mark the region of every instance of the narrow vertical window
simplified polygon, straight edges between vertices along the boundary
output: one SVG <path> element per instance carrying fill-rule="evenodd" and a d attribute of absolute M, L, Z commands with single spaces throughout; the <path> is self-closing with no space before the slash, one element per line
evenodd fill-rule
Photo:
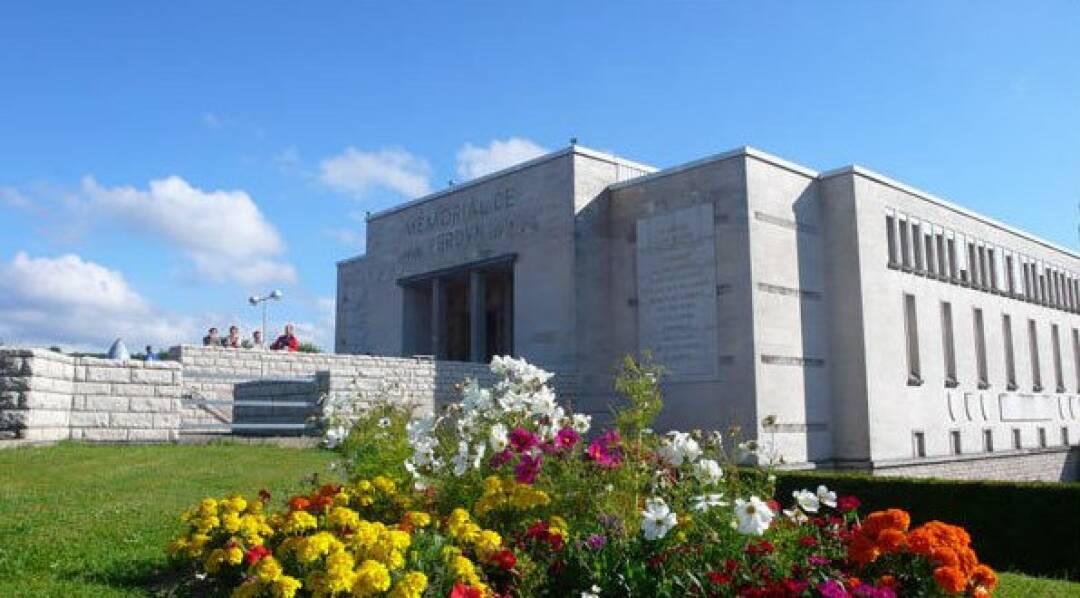
<path fill-rule="evenodd" d="M 1046 429 L 1043 427 L 1039 427 L 1037 431 L 1037 436 L 1038 444 L 1039 448 L 1047 448 L 1047 440 Z"/>
<path fill-rule="evenodd" d="M 895 217 L 887 214 L 886 219 L 888 258 L 888 266 L 895 267 L 899 265 L 897 240 L 896 235 L 896 224 Z"/>
<path fill-rule="evenodd" d="M 952 454 L 957 455 L 962 454 L 962 447 L 961 442 L 962 438 L 959 430 L 950 431 L 950 440 L 951 450 Z"/>
<path fill-rule="evenodd" d="M 941 307 L 943 350 L 945 377 L 945 386 L 949 388 L 955 388 L 958 384 L 956 373 L 956 365 L 951 304 L 947 302 L 942 302 Z"/>
<path fill-rule="evenodd" d="M 1013 448 L 1018 450 L 1022 448 L 1022 436 L 1021 429 L 1017 428 L 1013 428 L 1012 431 L 1013 444 Z"/>
<path fill-rule="evenodd" d="M 949 273 L 950 278 L 953 282 L 957 281 L 959 276 L 958 271 L 958 263 L 957 259 L 955 239 L 949 238 L 947 241 L 947 249 Z"/>
<path fill-rule="evenodd" d="M 1016 391 L 1018 387 L 1016 380 L 1015 359 L 1013 338 L 1011 322 L 1011 315 L 1004 314 L 1002 319 L 1004 350 L 1007 391 Z"/>
<path fill-rule="evenodd" d="M 1059 329 L 1057 324 L 1051 324 L 1051 334 L 1052 354 L 1055 377 L 1055 392 L 1060 393 L 1065 393 L 1065 387 L 1060 345 Z"/>
<path fill-rule="evenodd" d="M 917 458 L 921 458 L 926 456 L 925 441 L 925 436 L 924 432 L 916 431 L 913 434 L 913 455 Z"/>
<path fill-rule="evenodd" d="M 924 239 L 926 270 L 931 277 L 935 276 L 937 264 L 934 255 L 934 247 L 933 236 L 930 232 L 926 232 Z"/>
<path fill-rule="evenodd" d="M 993 435 L 992 429 L 983 429 L 983 445 L 984 451 L 989 453 L 994 452 Z"/>
<path fill-rule="evenodd" d="M 975 245 L 973 242 L 968 242 L 967 247 L 968 271 L 968 276 L 967 281 L 973 286 L 979 286 L 979 269 L 977 255 Z"/>
<path fill-rule="evenodd" d="M 1021 264 L 1023 283 L 1023 291 L 1025 299 L 1030 300 L 1032 296 L 1032 288 L 1029 271 L 1028 264 L 1022 262 Z"/>
<path fill-rule="evenodd" d="M 993 249 L 987 249 L 989 272 L 989 286 L 991 291 L 999 291 L 997 267 L 997 257 Z"/>
<path fill-rule="evenodd" d="M 987 253 L 985 247 L 979 245 L 977 251 L 979 266 L 979 286 L 985 290 L 989 288 L 989 269 L 987 261 Z"/>
<path fill-rule="evenodd" d="M 1040 303 L 1046 306 L 1049 302 L 1049 296 L 1047 284 L 1048 282 L 1045 274 L 1038 274 L 1039 282 L 1039 287 Z"/>
<path fill-rule="evenodd" d="M 1007 290 L 1010 294 L 1015 294 L 1016 292 L 1013 257 L 1010 255 L 1005 257 L 1005 270 Z"/>
<path fill-rule="evenodd" d="M 1072 331 L 1072 336 L 1074 355 L 1074 367 L 1076 378 L 1076 382 L 1077 392 L 1080 393 L 1080 330 L 1074 328 Z"/>
<path fill-rule="evenodd" d="M 974 308 L 973 313 L 974 339 L 975 343 L 977 376 L 978 386 L 981 390 L 989 388 L 987 361 L 984 327 L 983 312 L 980 308 Z"/>
<path fill-rule="evenodd" d="M 914 269 L 920 273 L 924 270 L 921 238 L 922 238 L 920 225 L 916 223 L 912 223 L 911 226 L 912 245 L 914 260 Z"/>
<path fill-rule="evenodd" d="M 1062 445 L 1066 446 L 1070 446 L 1069 430 L 1067 426 L 1061 426 L 1061 441 Z"/>
<path fill-rule="evenodd" d="M 1041 373 L 1039 361 L 1039 354 L 1037 336 L 1037 329 L 1036 322 L 1032 319 L 1028 319 L 1028 330 L 1032 377 L 1033 392 L 1041 392 L 1043 389 L 1041 382 Z"/>
<path fill-rule="evenodd" d="M 909 228 L 907 220 L 901 219 L 899 223 L 900 249 L 901 267 L 906 270 L 909 270 L 911 266 L 911 253 Z"/>
<path fill-rule="evenodd" d="M 944 234 L 939 232 L 935 235 L 936 239 L 936 248 L 938 263 L 938 277 L 944 280 L 947 276 L 947 258 L 945 248 Z"/>
<path fill-rule="evenodd" d="M 919 357 L 916 304 L 915 296 L 911 294 L 904 294 L 905 327 L 909 385 L 922 385 L 921 371 Z"/>

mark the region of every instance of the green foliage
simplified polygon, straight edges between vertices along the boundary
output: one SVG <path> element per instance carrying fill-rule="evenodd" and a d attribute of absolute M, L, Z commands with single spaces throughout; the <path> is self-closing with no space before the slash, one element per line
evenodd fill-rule
<path fill-rule="evenodd" d="M 966 528 L 973 538 L 973 545 L 981 560 L 1000 570 L 1020 571 L 1031 574 L 1080 580 L 1080 491 L 1080 483 L 1023 483 L 976 481 L 960 481 L 875 477 L 870 475 L 826 472 L 778 472 L 777 496 L 783 499 L 796 489 L 824 484 L 842 494 L 856 495 L 862 502 L 863 513 L 893 507 L 910 512 L 914 524 L 935 520 L 942 520 Z"/>
<path fill-rule="evenodd" d="M 652 363 L 648 355 L 640 362 L 627 354 L 615 378 L 615 390 L 624 397 L 626 404 L 613 406 L 615 425 L 626 439 L 638 439 L 643 431 L 650 428 L 663 407 L 662 395 L 659 380 L 663 372 L 662 367 Z"/>
<path fill-rule="evenodd" d="M 323 351 L 320 347 L 309 341 L 299 343 L 297 348 L 297 352 L 304 353 L 322 353 Z"/>
<path fill-rule="evenodd" d="M 383 400 L 369 407 L 356 418 L 345 440 L 337 449 L 342 456 L 345 470 L 352 477 L 369 479 L 383 474 L 401 484 L 409 477 L 403 465 L 411 453 L 405 430 L 411 416 L 409 408 Z"/>

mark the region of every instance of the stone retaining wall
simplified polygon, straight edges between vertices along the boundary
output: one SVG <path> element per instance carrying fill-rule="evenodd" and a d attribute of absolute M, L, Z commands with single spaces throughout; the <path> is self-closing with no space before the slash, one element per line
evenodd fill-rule
<path fill-rule="evenodd" d="M 179 427 L 179 400 L 183 379 L 182 366 L 173 362 L 124 361 L 70 356 L 43 349 L 0 348 L 0 436 L 31 441 L 51 441 L 69 439 L 96 441 L 168 441 L 177 439 Z"/>
<path fill-rule="evenodd" d="M 1048 448 L 953 457 L 948 459 L 924 460 L 890 464 L 874 464 L 873 475 L 915 477 L 932 477 L 946 479 L 969 480 L 1036 481 L 1080 481 L 1080 448 L 1060 446 Z"/>

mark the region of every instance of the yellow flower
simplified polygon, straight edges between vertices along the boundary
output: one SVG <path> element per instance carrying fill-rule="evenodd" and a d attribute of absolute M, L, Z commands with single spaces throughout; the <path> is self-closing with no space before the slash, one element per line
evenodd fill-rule
<path fill-rule="evenodd" d="M 269 583 L 274 581 L 281 577 L 283 573 L 281 566 L 275 558 L 271 556 L 267 556 L 259 560 L 255 567 L 255 576 L 261 583 Z"/>
<path fill-rule="evenodd" d="M 490 530 L 485 530 L 479 533 L 474 545 L 476 550 L 477 555 L 481 561 L 485 562 L 489 561 L 491 557 L 502 549 L 502 538 L 498 533 Z"/>
<path fill-rule="evenodd" d="M 432 520 L 431 516 L 428 513 L 420 511 L 408 511 L 405 516 L 405 522 L 419 528 L 426 527 L 431 524 Z"/>
<path fill-rule="evenodd" d="M 390 586 L 391 580 L 389 572 L 383 564 L 370 559 L 364 561 L 356 571 L 356 578 L 353 588 L 353 595 L 360 597 L 370 596 L 387 590 Z"/>
<path fill-rule="evenodd" d="M 332 509 L 328 515 L 326 521 L 328 526 L 337 529 L 345 528 L 354 529 L 358 526 L 360 519 L 358 514 L 353 510 L 346 507 L 338 506 Z"/>
<path fill-rule="evenodd" d="M 244 511 L 247 507 L 247 502 L 242 496 L 235 494 L 227 498 L 222 504 L 225 508 L 239 513 Z"/>
<path fill-rule="evenodd" d="M 253 579 L 247 579 L 233 590 L 231 594 L 231 598 L 255 598 L 261 593 L 261 589 L 257 580 Z"/>
<path fill-rule="evenodd" d="M 326 575 L 323 581 L 325 589 L 331 594 L 348 591 L 353 588 L 358 578 L 358 573 L 353 571 L 355 562 L 351 555 L 345 552 L 337 552 L 330 555 L 327 559 Z"/>
<path fill-rule="evenodd" d="M 302 511 L 292 511 L 287 517 L 281 528 L 285 533 L 297 533 L 316 528 L 317 526 L 317 519 L 309 513 Z"/>
<path fill-rule="evenodd" d="M 344 547 L 340 541 L 328 532 L 320 532 L 310 536 L 306 537 L 296 544 L 295 552 L 297 560 L 304 564 L 309 564 L 328 554 L 342 550 Z"/>
<path fill-rule="evenodd" d="M 297 579 L 291 576 L 283 575 L 273 582 L 272 591 L 273 598 L 294 598 L 296 593 L 302 586 L 301 582 Z"/>
<path fill-rule="evenodd" d="M 228 512 L 221 518 L 221 524 L 225 531 L 231 534 L 238 532 L 241 526 L 241 519 L 238 513 L 234 512 Z"/>
<path fill-rule="evenodd" d="M 234 545 L 226 549 L 226 559 L 229 564 L 234 565 L 238 565 L 242 563 L 244 555 L 244 551 L 237 546 Z"/>
<path fill-rule="evenodd" d="M 389 593 L 389 598 L 421 598 L 425 589 L 427 588 L 428 582 L 426 575 L 418 571 L 412 571 L 405 574 L 398 582 Z"/>

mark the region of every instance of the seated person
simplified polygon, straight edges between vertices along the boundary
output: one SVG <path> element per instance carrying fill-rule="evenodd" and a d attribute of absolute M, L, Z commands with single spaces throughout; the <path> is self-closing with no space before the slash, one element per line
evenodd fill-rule
<path fill-rule="evenodd" d="M 239 334 L 239 327 L 233 324 L 229 329 L 229 336 L 222 341 L 222 346 L 230 348 L 241 348 L 241 340 Z"/>
<path fill-rule="evenodd" d="M 208 330 L 208 334 L 203 338 L 203 346 L 218 346 L 221 344 L 221 340 L 218 335 L 218 330 L 216 327 L 212 327 Z"/>
<path fill-rule="evenodd" d="M 299 342 L 293 331 L 294 329 L 292 324 L 287 324 L 282 335 L 278 337 L 270 347 L 271 350 L 286 350 L 290 352 L 294 352 L 298 350 Z"/>
<path fill-rule="evenodd" d="M 145 351 L 145 361 L 157 361 L 157 356 L 153 350 L 152 345 L 147 345 Z"/>
<path fill-rule="evenodd" d="M 257 330 L 253 332 L 252 339 L 246 342 L 246 347 L 256 349 L 265 349 L 261 331 Z"/>

